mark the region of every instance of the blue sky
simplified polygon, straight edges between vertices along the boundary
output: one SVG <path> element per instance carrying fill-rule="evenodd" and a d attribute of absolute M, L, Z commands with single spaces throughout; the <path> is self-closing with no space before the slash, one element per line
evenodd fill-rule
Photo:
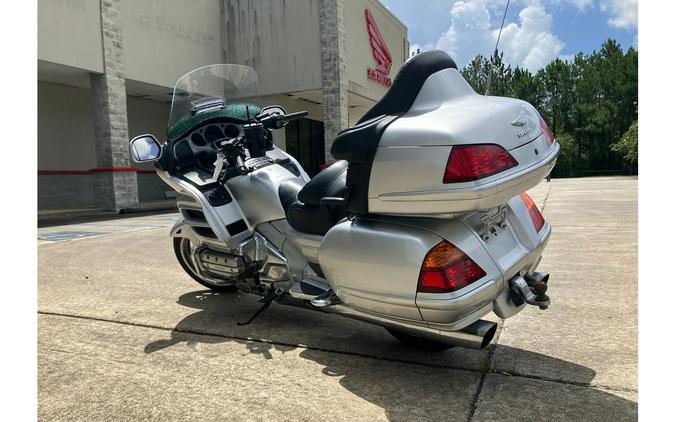
<path fill-rule="evenodd" d="M 536 71 L 555 57 L 567 58 L 579 52 L 589 53 L 598 49 L 603 41 L 610 37 L 615 39 L 626 49 L 631 46 L 637 47 L 637 0 L 511 0 L 500 43 L 506 61 L 513 65 L 517 65 Z M 493 50 L 500 23 L 507 0 L 381 0 L 408 28 L 408 38 L 413 49 L 419 47 L 423 50 L 438 48 L 448 51 L 460 66 L 464 66 L 468 60 L 479 53 L 490 55 Z"/>

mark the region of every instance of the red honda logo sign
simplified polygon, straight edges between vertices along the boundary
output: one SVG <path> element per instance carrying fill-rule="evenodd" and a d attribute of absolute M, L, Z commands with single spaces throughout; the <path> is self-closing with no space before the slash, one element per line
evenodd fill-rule
<path fill-rule="evenodd" d="M 365 9 L 365 17 L 371 50 L 374 58 L 378 63 L 376 67 L 367 69 L 368 78 L 389 87 L 392 82 L 388 75 L 390 71 L 392 63 L 392 57 L 386 45 L 372 14 L 369 9 Z"/>

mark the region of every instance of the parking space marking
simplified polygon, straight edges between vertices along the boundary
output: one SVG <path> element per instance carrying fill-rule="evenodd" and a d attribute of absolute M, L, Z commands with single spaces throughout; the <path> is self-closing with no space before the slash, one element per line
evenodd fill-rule
<path fill-rule="evenodd" d="M 45 242 L 50 243 L 100 236 L 112 235 L 137 231 L 160 229 L 169 229 L 180 217 L 176 214 L 158 216 L 158 215 L 88 222 L 67 224 L 45 228 L 38 229 L 38 241 L 41 243 Z"/>
<path fill-rule="evenodd" d="M 43 233 L 38 235 L 38 239 L 42 240 L 53 241 L 60 241 L 80 238 L 105 235 L 109 233 L 103 232 L 75 231 L 59 231 L 57 232 L 53 232 Z"/>

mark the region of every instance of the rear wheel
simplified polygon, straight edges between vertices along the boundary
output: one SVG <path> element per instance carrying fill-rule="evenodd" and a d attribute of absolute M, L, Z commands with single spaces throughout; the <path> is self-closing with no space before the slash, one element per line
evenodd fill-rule
<path fill-rule="evenodd" d="M 387 331 L 394 337 L 402 343 L 415 348 L 427 351 L 440 352 L 451 348 L 454 346 L 417 336 L 394 329 L 386 328 Z"/>
<path fill-rule="evenodd" d="M 195 269 L 195 265 L 190 254 L 192 245 L 189 239 L 180 237 L 175 237 L 173 241 L 174 252 L 179 263 L 186 273 L 192 277 L 196 281 L 202 285 L 216 292 L 234 292 L 238 290 L 236 286 L 232 285 L 223 285 L 211 283 L 200 276 Z"/>

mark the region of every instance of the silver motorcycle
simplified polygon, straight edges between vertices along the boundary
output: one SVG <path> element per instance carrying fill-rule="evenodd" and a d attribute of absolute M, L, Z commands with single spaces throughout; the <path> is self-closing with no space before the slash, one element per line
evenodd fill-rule
<path fill-rule="evenodd" d="M 260 107 L 256 72 L 250 67 L 227 64 L 204 66 L 183 76 L 175 85 L 166 142 L 160 143 L 152 134 L 135 137 L 129 145 L 135 162 L 154 162 L 159 176 L 180 195 L 177 203 L 181 218 L 171 230 L 176 257 L 184 270 L 200 284 L 218 292 L 242 291 L 260 296 L 261 309 L 242 324 L 249 323 L 273 302 L 333 313 L 379 325 L 405 344 L 428 350 L 442 350 L 454 346 L 482 349 L 490 343 L 498 325 L 482 319 L 491 312 L 508 319 L 530 304 L 545 310 L 551 302 L 546 293 L 549 274 L 536 270 L 552 230 L 526 192 L 550 174 L 561 149 L 538 112 L 530 104 L 516 99 L 478 95 L 462 77 L 452 59 L 445 52 L 433 51 L 416 55 L 404 64 L 387 93 L 355 126 L 338 133 L 330 152 L 337 161 L 310 179 L 297 160 L 274 145 L 273 132 L 307 112 L 288 113 L 280 106 Z"/>

